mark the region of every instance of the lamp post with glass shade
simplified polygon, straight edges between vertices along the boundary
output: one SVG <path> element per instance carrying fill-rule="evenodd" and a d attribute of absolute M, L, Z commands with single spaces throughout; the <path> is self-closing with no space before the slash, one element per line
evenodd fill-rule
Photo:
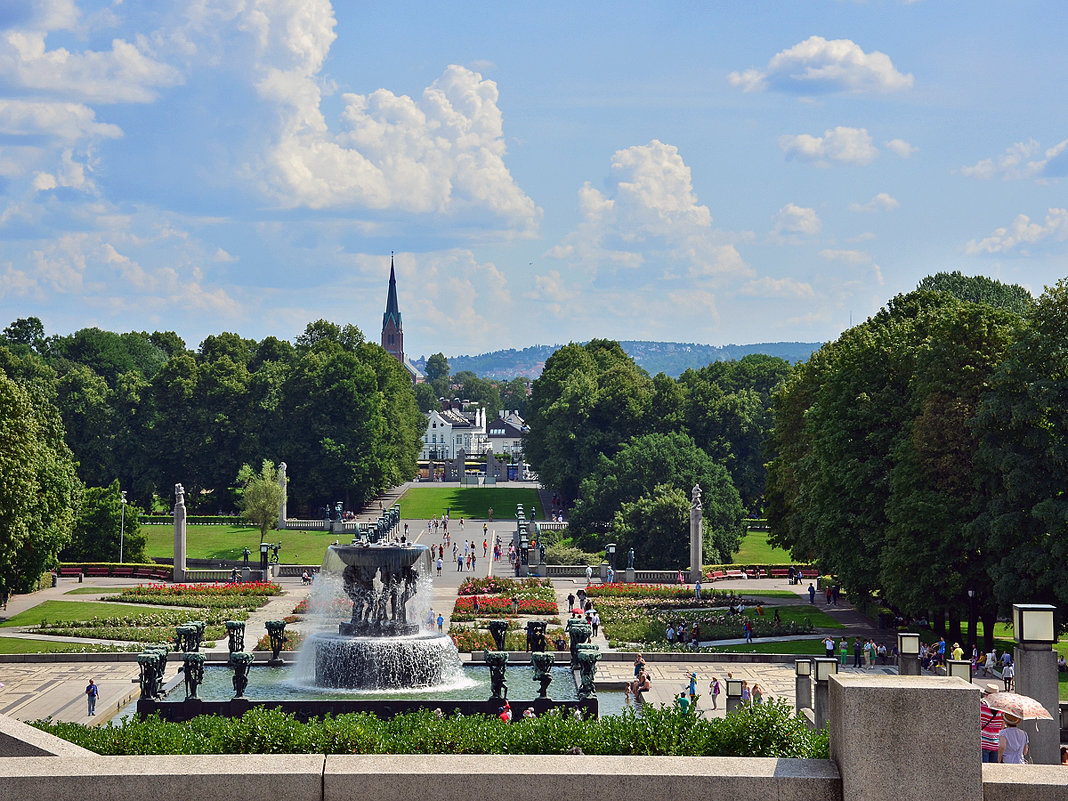
<path fill-rule="evenodd" d="M 737 710 L 741 706 L 742 700 L 742 680 L 730 678 L 726 683 L 726 713 L 731 713 Z"/>
<path fill-rule="evenodd" d="M 798 714 L 803 709 L 812 709 L 812 661 L 808 659 L 796 659 L 795 664 L 795 696 L 796 700 L 795 707 Z"/>
<path fill-rule="evenodd" d="M 921 675 L 919 654 L 920 642 L 920 635 L 915 633 L 898 632 L 899 675 L 910 675 L 917 676 Z"/>
<path fill-rule="evenodd" d="M 1035 699 L 1055 716 L 1055 721 L 1038 721 L 1025 723 L 1029 737 L 1029 753 L 1035 764 L 1059 764 L 1059 724 L 1056 720 L 1056 713 L 1059 708 L 1057 658 L 1053 648 L 1056 638 L 1054 619 L 1056 607 L 1046 604 L 1013 604 L 1013 616 L 1014 638 L 1017 644 L 1014 652 L 1016 692 Z"/>
<path fill-rule="evenodd" d="M 975 589 L 968 589 L 967 593 L 969 601 L 968 640 L 970 646 L 977 646 L 975 606 Z"/>
<path fill-rule="evenodd" d="M 120 546 L 119 563 L 123 563 L 124 531 L 124 527 L 125 507 L 127 503 L 127 491 L 120 491 L 121 499 L 120 533 Z"/>
<path fill-rule="evenodd" d="M 971 684 L 973 679 L 972 668 L 971 660 L 963 660 L 947 659 L 946 666 L 947 676 L 960 678 Z"/>
<path fill-rule="evenodd" d="M 816 685 L 814 710 L 815 726 L 817 731 L 821 730 L 826 727 L 829 717 L 829 677 L 837 673 L 838 665 L 838 660 L 834 658 L 818 657 L 813 659 Z"/>

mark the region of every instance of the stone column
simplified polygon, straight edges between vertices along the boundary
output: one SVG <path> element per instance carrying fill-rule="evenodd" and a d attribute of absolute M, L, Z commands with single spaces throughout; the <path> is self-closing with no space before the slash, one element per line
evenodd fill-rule
<path fill-rule="evenodd" d="M 176 499 L 173 512 L 174 534 L 173 582 L 184 582 L 186 571 L 186 508 L 184 498 L 184 487 L 179 483 L 174 486 Z"/>
<path fill-rule="evenodd" d="M 695 583 L 702 578 L 703 547 L 702 526 L 703 512 L 701 498 L 701 490 L 698 484 L 692 488 L 692 500 L 690 512 L 690 559 L 689 582 Z"/>
<path fill-rule="evenodd" d="M 284 461 L 279 463 L 278 472 L 278 479 L 282 492 L 282 502 L 280 507 L 277 527 L 280 531 L 286 529 L 287 511 L 287 486 L 288 480 L 286 474 L 287 465 Z"/>
<path fill-rule="evenodd" d="M 1015 685 L 1016 692 L 1033 698 L 1041 703 L 1054 717 L 1053 721 L 1038 721 L 1028 720 L 1021 723 L 1020 728 L 1027 732 L 1029 741 L 1029 754 L 1035 764 L 1059 764 L 1060 729 L 1059 714 L 1057 655 L 1049 645 L 1017 645 L 1014 651 Z"/>
<path fill-rule="evenodd" d="M 838 674 L 830 677 L 830 757 L 837 765 L 842 779 L 842 797 L 854 801 L 895 801 L 931 796 L 931 787 L 937 787 L 936 796 L 947 799 L 978 799 L 983 797 L 982 768 L 979 756 L 979 688 L 957 678 Z"/>
<path fill-rule="evenodd" d="M 921 676 L 921 665 L 919 656 L 901 654 L 899 657 L 899 674 L 905 676 Z"/>
<path fill-rule="evenodd" d="M 813 707 L 812 698 L 812 681 L 811 676 L 795 676 L 795 699 L 796 697 L 795 709 L 799 712 L 804 709 Z"/>
<path fill-rule="evenodd" d="M 817 731 L 821 730 L 828 725 L 830 714 L 830 706 L 828 682 L 815 681 L 815 694 L 813 708 L 814 713 L 815 727 Z"/>

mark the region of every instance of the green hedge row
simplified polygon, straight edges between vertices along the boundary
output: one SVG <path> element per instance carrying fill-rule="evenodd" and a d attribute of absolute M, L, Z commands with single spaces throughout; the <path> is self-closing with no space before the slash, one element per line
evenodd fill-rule
<path fill-rule="evenodd" d="M 222 525 L 246 527 L 254 525 L 247 520 L 237 515 L 188 515 L 186 521 L 188 525 Z M 139 523 L 147 525 L 165 524 L 169 525 L 173 524 L 173 515 L 143 514 L 138 517 Z"/>
<path fill-rule="evenodd" d="M 203 716 L 184 723 L 165 723 L 157 717 L 96 726 L 54 721 L 37 721 L 32 725 L 103 755 L 302 753 L 323 754 L 562 754 L 578 746 L 587 755 L 719 756 L 828 758 L 827 731 L 812 732 L 785 701 L 776 701 L 742 709 L 724 718 L 705 719 L 674 708 L 643 706 L 639 715 L 630 710 L 619 716 L 582 720 L 556 713 L 507 723 L 489 716 L 438 716 L 432 711 L 404 714 L 385 721 L 369 714 L 346 714 L 303 723 L 277 709 L 253 709 L 240 718 Z M 448 702 L 441 702 L 441 709 L 448 715 Z"/>

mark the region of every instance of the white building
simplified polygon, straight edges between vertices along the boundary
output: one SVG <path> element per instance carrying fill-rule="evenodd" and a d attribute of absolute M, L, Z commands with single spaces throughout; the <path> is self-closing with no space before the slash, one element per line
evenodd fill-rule
<path fill-rule="evenodd" d="M 490 449 L 497 454 L 506 454 L 517 457 L 521 456 L 523 452 L 523 439 L 529 428 L 521 417 L 514 411 L 501 410 L 498 419 L 494 420 L 487 425 L 487 437 Z"/>
<path fill-rule="evenodd" d="M 428 422 L 426 431 L 423 436 L 423 445 L 420 458 L 442 460 L 454 458 L 461 449 L 467 454 L 481 454 L 488 451 L 489 445 L 486 434 L 486 414 L 484 408 L 480 407 L 470 412 L 462 412 L 457 409 L 447 408 L 440 411 L 431 411 L 427 413 Z"/>

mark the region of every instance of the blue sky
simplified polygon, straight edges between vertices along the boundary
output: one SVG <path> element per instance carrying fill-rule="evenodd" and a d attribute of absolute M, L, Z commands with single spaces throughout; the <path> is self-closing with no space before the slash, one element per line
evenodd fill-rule
<path fill-rule="evenodd" d="M 408 354 L 463 354 L 600 337 L 727 343 L 830 340 L 930 273 L 954 269 L 1026 285 L 1034 293 L 1068 273 L 1068 59 L 1064 59 L 1065 3 L 832 2 L 786 3 L 336 3 L 319 0 L 190 0 L 171 2 L 10 1 L 0 4 L 0 325 L 35 314 L 52 334 L 94 325 L 111 330 L 176 330 L 192 348 L 211 332 L 292 338 L 315 318 L 354 323 L 377 340 L 393 250 Z"/>

